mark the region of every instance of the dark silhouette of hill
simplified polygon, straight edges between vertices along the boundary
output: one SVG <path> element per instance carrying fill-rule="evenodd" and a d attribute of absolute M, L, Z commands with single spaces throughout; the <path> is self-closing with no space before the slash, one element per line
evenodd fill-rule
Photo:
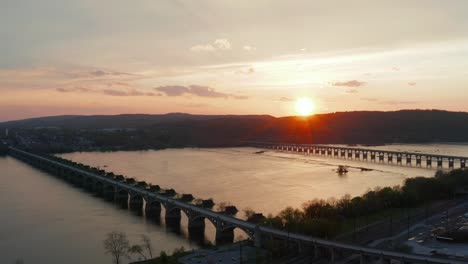
<path fill-rule="evenodd" d="M 184 146 L 188 145 L 205 146 L 229 146 L 238 145 L 245 141 L 268 141 L 325 144 L 335 143 L 348 144 L 376 144 L 400 142 L 405 143 L 440 142 L 468 142 L 468 113 L 462 112 L 452 112 L 436 110 L 403 110 L 390 112 L 372 112 L 368 111 L 319 114 L 308 117 L 282 117 L 278 118 L 265 115 L 253 115 L 249 116 L 239 115 L 193 115 L 177 113 L 162 115 L 126 115 L 104 116 L 66 116 L 38 118 L 0 123 L 0 127 L 29 129 L 37 127 L 54 127 L 66 129 L 93 130 L 111 128 L 130 128 L 144 131 L 148 133 L 159 133 L 164 132 L 169 145 Z"/>
<path fill-rule="evenodd" d="M 97 115 L 87 116 L 73 115 L 55 116 L 34 118 L 0 123 L 0 127 L 28 128 L 51 127 L 69 129 L 98 129 L 121 128 L 131 128 L 135 129 L 146 128 L 156 124 L 165 123 L 169 124 L 174 122 L 193 121 L 200 121 L 218 118 L 229 118 L 232 116 L 224 115 L 193 115 L 182 113 L 171 113 L 160 115 L 138 114 L 105 115 Z M 249 116 L 244 116 L 242 117 L 249 118 Z"/>

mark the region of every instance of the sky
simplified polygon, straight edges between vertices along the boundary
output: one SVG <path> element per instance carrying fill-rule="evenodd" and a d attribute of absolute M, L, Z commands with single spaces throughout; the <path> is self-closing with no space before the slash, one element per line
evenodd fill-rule
<path fill-rule="evenodd" d="M 77 114 L 93 115 L 100 114 L 139 113 L 159 114 L 173 112 L 200 114 L 266 114 L 276 116 L 295 115 L 294 105 L 298 98 L 309 97 L 315 102 L 317 113 L 360 110 L 439 109 L 468 112 L 468 0 L 433 1 L 429 0 L 398 1 L 363 0 L 351 1 L 276 0 L 74 0 L 0 0 L 0 121 L 52 115 Z"/>

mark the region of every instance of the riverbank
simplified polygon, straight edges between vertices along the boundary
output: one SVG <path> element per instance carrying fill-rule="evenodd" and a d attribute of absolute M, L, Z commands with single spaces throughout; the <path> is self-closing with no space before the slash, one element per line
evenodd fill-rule
<path fill-rule="evenodd" d="M 428 216 L 430 212 L 437 212 L 453 206 L 456 201 L 451 201 L 456 195 L 465 193 L 468 186 L 468 170 L 460 169 L 445 173 L 438 172 L 433 178 L 418 177 L 406 179 L 402 186 L 378 188 L 371 190 L 360 196 L 353 197 L 345 196 L 337 200 L 316 200 L 305 203 L 301 209 L 288 207 L 281 211 L 278 215 L 266 218 L 261 224 L 267 225 L 275 228 L 323 238 L 334 238 L 350 229 L 350 221 L 361 219 L 378 217 L 383 218 L 386 213 L 390 213 L 389 225 L 390 235 L 418 220 Z M 361 243 L 367 243 L 366 239 L 371 240 L 387 236 L 387 232 L 380 229 L 369 232 L 364 238 L 360 238 Z M 385 228 L 385 224 L 376 226 Z M 354 243 L 357 237 L 353 237 Z"/>
<path fill-rule="evenodd" d="M 258 264 L 267 263 L 273 263 L 269 253 L 265 250 L 259 249 L 254 246 L 251 241 L 240 241 L 238 242 L 221 246 L 215 246 L 208 248 L 186 251 L 176 250 L 172 255 L 168 255 L 164 252 L 161 252 L 159 257 L 147 260 L 133 262 L 129 264 L 198 264 L 221 263 L 254 263 Z"/>

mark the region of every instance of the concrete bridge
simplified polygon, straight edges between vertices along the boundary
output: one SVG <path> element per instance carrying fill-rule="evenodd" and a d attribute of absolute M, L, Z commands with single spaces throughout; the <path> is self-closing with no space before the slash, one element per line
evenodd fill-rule
<path fill-rule="evenodd" d="M 261 148 L 272 149 L 277 151 L 301 153 L 305 154 L 347 159 L 359 161 L 367 161 L 420 167 L 424 166 L 428 167 L 447 168 L 451 169 L 458 168 L 466 168 L 468 157 L 442 155 L 434 154 L 429 154 L 410 152 L 404 152 L 372 149 L 321 145 L 297 144 L 261 142 L 249 142 L 250 146 Z"/>
<path fill-rule="evenodd" d="M 35 154 L 18 149 L 10 147 L 10 155 L 31 165 L 70 182 L 83 187 L 117 203 L 128 207 L 133 210 L 143 212 L 148 217 L 160 216 L 161 207 L 165 207 L 165 219 L 167 224 L 180 224 L 181 212 L 185 213 L 189 221 L 189 232 L 204 232 L 205 224 L 205 219 L 212 223 L 216 229 L 216 243 L 232 242 L 234 237 L 234 229 L 238 228 L 244 231 L 254 243 L 256 247 L 261 247 L 265 241 L 278 240 L 288 241 L 288 245 L 293 244 L 297 253 L 310 255 L 313 259 L 328 258 L 330 263 L 344 263 L 342 259 L 352 257 L 356 263 L 406 263 L 449 264 L 468 263 L 451 259 L 443 259 L 388 251 L 337 242 L 284 231 L 251 223 L 243 220 L 165 196 L 148 188 L 130 184 L 123 179 L 94 171 L 87 166 L 83 167 L 73 162 L 53 156 Z"/>

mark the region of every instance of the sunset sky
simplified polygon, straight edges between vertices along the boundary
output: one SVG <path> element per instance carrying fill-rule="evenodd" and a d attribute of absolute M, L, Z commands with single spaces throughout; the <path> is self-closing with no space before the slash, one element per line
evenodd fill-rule
<path fill-rule="evenodd" d="M 318 113 L 358 110 L 441 109 L 468 112 L 468 1 L 415 1 L 360 1 L 192 0 L 0 0 L 0 121 L 49 115 L 76 114 L 160 113 L 183 112 L 198 114 L 268 114 L 276 116 L 295 115 L 294 104 L 299 97 L 310 97 L 314 102 Z"/>

